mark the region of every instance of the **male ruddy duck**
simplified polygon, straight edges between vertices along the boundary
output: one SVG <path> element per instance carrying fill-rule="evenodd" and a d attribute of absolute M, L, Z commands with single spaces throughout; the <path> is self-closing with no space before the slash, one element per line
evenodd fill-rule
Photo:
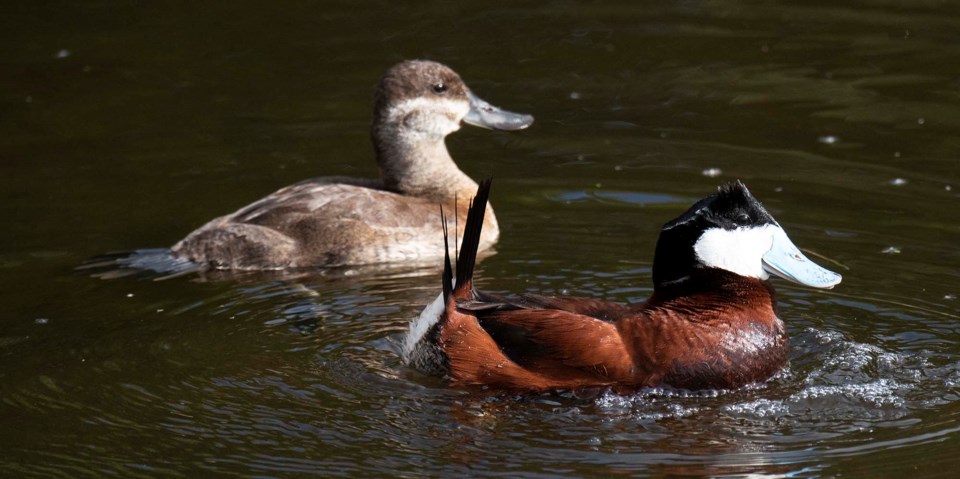
<path fill-rule="evenodd" d="M 644 303 L 628 305 L 581 297 L 503 296 L 480 292 L 473 288 L 472 275 L 490 183 L 482 182 L 469 212 L 454 278 L 448 254 L 445 260 L 442 294 L 412 323 L 403 351 L 405 360 L 421 370 L 446 377 L 456 387 L 482 386 L 501 389 L 535 391 L 609 386 L 620 391 L 662 386 L 686 389 L 728 389 L 766 380 L 785 366 L 789 338 L 777 313 L 770 274 L 816 288 L 832 288 L 842 277 L 811 262 L 794 245 L 777 222 L 739 181 L 719 187 L 718 193 L 703 199 L 663 227 L 656 246 L 653 269 L 654 295 Z"/>
<path fill-rule="evenodd" d="M 459 169 L 446 149 L 444 140 L 447 135 L 458 130 L 461 122 L 492 129 L 517 130 L 525 128 L 533 122 L 532 116 L 501 110 L 476 97 L 452 69 L 432 61 L 415 60 L 402 62 L 388 70 L 377 86 L 371 134 L 380 171 L 380 179 L 329 177 L 310 179 L 284 188 L 231 214 L 214 219 L 190 234 L 171 248 L 173 256 L 217 269 L 253 270 L 372 264 L 398 261 L 439 260 L 442 247 L 441 227 L 435 220 L 437 204 L 445 204 L 450 211 L 467 210 L 455 206 L 455 199 L 466 202 L 478 185 Z M 489 207 L 479 247 L 488 248 L 498 239 L 499 227 Z"/>

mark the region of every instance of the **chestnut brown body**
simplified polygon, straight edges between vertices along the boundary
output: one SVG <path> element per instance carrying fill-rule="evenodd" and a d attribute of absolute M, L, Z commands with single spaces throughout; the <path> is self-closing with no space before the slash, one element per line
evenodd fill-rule
<path fill-rule="evenodd" d="M 660 292 L 645 303 L 631 306 L 585 298 L 524 296 L 512 299 L 479 293 L 449 305 L 446 321 L 439 327 L 439 340 L 446 357 L 448 377 L 455 386 L 487 385 L 500 388 L 534 390 L 612 386 L 619 389 L 664 386 L 687 389 L 726 389 L 766 380 L 785 365 L 788 341 L 784 326 L 775 313 L 772 288 L 761 281 L 714 270 L 704 270 L 693 291 L 688 287 Z"/>
<path fill-rule="evenodd" d="M 721 186 L 716 194 L 698 201 L 687 212 L 663 226 L 657 245 L 653 266 L 654 295 L 642 304 L 627 305 L 581 297 L 503 296 L 479 292 L 473 288 L 472 275 L 490 182 L 484 181 L 468 214 L 454 280 L 448 254 L 445 263 L 442 294 L 412 323 L 404 353 L 409 363 L 429 372 L 446 376 L 454 386 L 536 391 L 606 387 L 621 391 L 663 386 L 684 389 L 730 389 L 767 380 L 787 363 L 788 339 L 783 322 L 778 317 L 770 272 L 795 282 L 819 288 L 832 288 L 841 277 L 810 262 L 790 241 L 779 225 L 740 182 Z"/>

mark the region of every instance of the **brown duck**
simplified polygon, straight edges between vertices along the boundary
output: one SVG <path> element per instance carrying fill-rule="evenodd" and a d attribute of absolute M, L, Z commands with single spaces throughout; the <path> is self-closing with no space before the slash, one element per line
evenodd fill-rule
<path fill-rule="evenodd" d="M 214 219 L 188 235 L 171 248 L 173 255 L 211 269 L 258 270 L 355 265 L 409 261 L 439 261 L 442 249 L 441 227 L 435 220 L 437 203 L 446 204 L 451 211 L 467 209 L 454 207 L 455 197 L 465 201 L 478 185 L 457 167 L 445 146 L 445 137 L 460 128 L 461 122 L 501 130 L 518 130 L 530 126 L 533 117 L 501 110 L 476 97 L 452 69 L 432 61 L 415 60 L 402 62 L 388 70 L 377 86 L 371 133 L 380 170 L 380 179 L 328 177 L 310 179 L 281 189 L 231 214 Z M 499 230 L 492 209 L 488 209 L 479 248 L 487 248 L 497 241 Z"/>

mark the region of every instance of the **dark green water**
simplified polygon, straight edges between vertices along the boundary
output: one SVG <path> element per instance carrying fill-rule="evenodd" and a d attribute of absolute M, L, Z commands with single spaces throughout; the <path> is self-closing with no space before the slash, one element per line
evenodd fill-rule
<path fill-rule="evenodd" d="M 770 477 L 952 477 L 960 467 L 960 213 L 960 7 L 940 1 L 750 2 L 509 2 L 313 2 L 251 3 L 9 2 L 0 8 L 0 208 L 4 221 L 0 252 L 0 476 L 450 476 L 555 477 L 700 475 Z M 283 278 L 267 276 L 97 279 L 74 271 L 87 258 L 109 251 L 169 246 L 197 226 L 287 184 L 315 175 L 376 175 L 367 133 L 373 84 L 390 64 L 418 56 L 451 64 L 478 94 L 495 104 L 538 117 L 527 132 L 503 133 L 466 128 L 447 142 L 459 165 L 475 178 L 496 177 L 493 198 L 503 232 L 497 254 L 481 263 L 479 286 L 492 291 L 580 294 L 636 302 L 650 293 L 650 261 L 659 226 L 724 181 L 741 177 L 787 229 L 794 242 L 846 277 L 834 291 L 817 292 L 780 282 L 781 310 L 793 339 L 790 368 L 766 384 L 745 390 L 693 396 L 654 390 L 633 396 L 500 398 L 470 397 L 403 367 L 397 351 L 408 322 L 440 288 L 436 270 Z"/>

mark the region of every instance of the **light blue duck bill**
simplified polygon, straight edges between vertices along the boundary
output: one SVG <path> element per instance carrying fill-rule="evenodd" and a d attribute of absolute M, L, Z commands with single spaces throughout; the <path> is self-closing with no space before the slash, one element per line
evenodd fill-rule
<path fill-rule="evenodd" d="M 781 228 L 777 228 L 771 249 L 762 256 L 763 269 L 767 272 L 797 283 L 817 288 L 829 289 L 841 282 L 842 276 L 819 266 L 803 255 L 787 236 Z"/>
<path fill-rule="evenodd" d="M 511 112 L 504 110 L 490 104 L 468 91 L 467 93 L 470 103 L 470 109 L 467 115 L 462 119 L 466 123 L 484 128 L 510 131 L 523 129 L 529 126 L 533 123 L 534 119 L 531 115 Z"/>

